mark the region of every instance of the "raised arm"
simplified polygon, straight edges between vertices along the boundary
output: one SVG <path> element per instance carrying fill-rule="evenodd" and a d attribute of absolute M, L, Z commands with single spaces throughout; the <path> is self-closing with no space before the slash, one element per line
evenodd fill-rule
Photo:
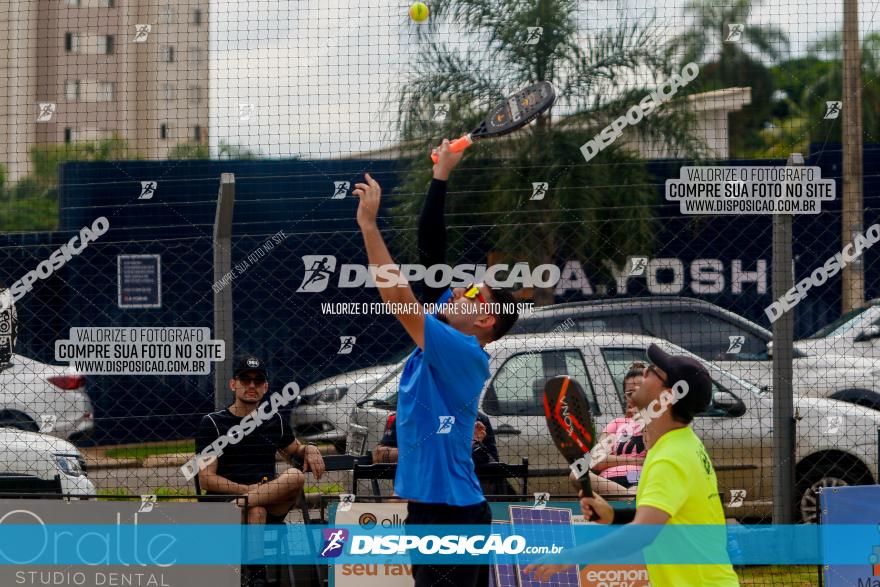
<path fill-rule="evenodd" d="M 381 197 L 381 186 L 367 173 L 365 179 L 367 183 L 358 183 L 352 193 L 360 199 L 357 214 L 357 220 L 363 236 L 369 264 L 378 266 L 382 272 L 375 279 L 378 290 L 383 301 L 390 304 L 395 316 L 401 323 L 415 343 L 424 350 L 425 315 L 423 309 L 416 299 L 408 282 L 394 262 L 378 228 L 377 218 Z"/>
<path fill-rule="evenodd" d="M 444 139 L 443 143 L 436 150 L 439 156 L 438 163 L 434 165 L 432 180 L 419 218 L 417 242 L 420 264 L 426 267 L 446 263 L 446 248 L 447 244 L 445 218 L 444 214 L 448 180 L 452 170 L 457 166 L 463 156 L 464 152 L 454 153 L 449 150 L 449 139 Z M 445 287 L 432 287 L 424 284 L 423 303 L 435 303 L 445 291 Z"/>

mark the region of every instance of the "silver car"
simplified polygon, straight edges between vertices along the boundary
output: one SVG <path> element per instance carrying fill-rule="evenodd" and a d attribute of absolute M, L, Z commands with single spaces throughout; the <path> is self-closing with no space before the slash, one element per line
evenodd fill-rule
<path fill-rule="evenodd" d="M 81 438 L 91 433 L 94 427 L 93 407 L 85 390 L 85 378 L 68 367 L 49 365 L 18 354 L 12 354 L 10 363 L 0 365 L 0 425 L 32 432 L 38 431 L 71 440 Z"/>
<path fill-rule="evenodd" d="M 382 365 L 336 375 L 312 384 L 302 390 L 295 402 L 295 408 L 291 415 L 291 424 L 296 437 L 301 440 L 313 442 L 329 442 L 334 444 L 338 452 L 344 453 L 349 416 L 356 403 L 366 398 L 378 384 L 402 369 L 403 362 L 394 364 Z"/>
<path fill-rule="evenodd" d="M 491 376 L 481 395 L 480 408 L 491 417 L 500 456 L 503 462 L 519 463 L 522 457 L 528 457 L 531 471 L 546 478 L 530 480 L 530 487 L 561 495 L 573 494 L 567 482 L 567 464 L 556 449 L 546 428 L 543 410 L 543 383 L 552 376 L 567 374 L 582 383 L 592 406 L 598 430 L 623 413 L 622 379 L 630 362 L 645 359 L 645 350 L 652 341 L 672 353 L 693 356 L 705 364 L 714 381 L 713 403 L 708 411 L 695 419 L 693 426 L 713 458 L 727 513 L 731 517 L 770 516 L 772 509 L 772 398 L 767 392 L 729 372 L 663 340 L 647 336 L 615 333 L 589 333 L 572 335 L 510 335 L 485 347 L 490 354 Z M 878 476 L 878 431 L 880 427 L 880 412 L 848 403 L 820 398 L 796 396 L 797 433 L 796 442 L 796 504 L 801 520 L 816 521 L 819 487 L 874 483 Z M 348 448 L 354 454 L 366 453 L 378 443 L 389 415 L 396 407 L 398 381 L 392 377 L 354 410 L 349 427 Z"/>

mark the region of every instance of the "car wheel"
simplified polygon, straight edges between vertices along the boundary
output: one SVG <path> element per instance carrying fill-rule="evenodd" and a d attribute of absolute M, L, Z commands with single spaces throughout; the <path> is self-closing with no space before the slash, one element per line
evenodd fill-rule
<path fill-rule="evenodd" d="M 8 427 L 30 432 L 39 432 L 39 427 L 34 420 L 22 412 L 9 410 L 0 410 L 0 427 Z"/>
<path fill-rule="evenodd" d="M 860 484 L 861 480 L 857 471 L 834 464 L 819 469 L 815 468 L 798 482 L 795 499 L 796 513 L 801 523 L 814 524 L 819 522 L 820 499 L 819 494 L 819 489 L 848 486 Z"/>

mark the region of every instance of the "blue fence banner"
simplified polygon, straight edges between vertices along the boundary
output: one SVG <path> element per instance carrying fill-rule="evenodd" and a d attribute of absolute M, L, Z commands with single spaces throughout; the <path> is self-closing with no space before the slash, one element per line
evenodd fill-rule
<path fill-rule="evenodd" d="M 857 524 L 864 530 L 856 540 L 845 540 L 844 544 L 848 545 L 853 549 L 851 561 L 841 561 L 827 553 L 840 547 L 829 540 L 823 540 L 823 570 L 824 584 L 828 587 L 880 587 L 880 485 L 825 488 L 820 492 L 821 520 L 824 534 L 830 528 L 833 532 L 828 536 L 838 536 L 837 528 L 851 528 Z"/>
<path fill-rule="evenodd" d="M 856 580 L 871 576 L 872 559 L 880 541 L 877 524 L 826 524 L 821 525 L 711 526 L 613 526 L 586 524 L 566 526 L 535 524 L 515 526 L 409 526 L 401 528 L 313 525 L 280 525 L 112 524 L 0 524 L 0 565 L 153 565 L 157 566 L 231 564 L 348 564 L 352 563 L 521 564 L 548 562 L 570 564 L 650 564 L 827 565 L 828 585 L 873 585 Z"/>

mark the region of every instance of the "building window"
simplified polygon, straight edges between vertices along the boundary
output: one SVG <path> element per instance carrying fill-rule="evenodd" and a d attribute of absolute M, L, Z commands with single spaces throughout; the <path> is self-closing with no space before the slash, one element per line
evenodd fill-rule
<path fill-rule="evenodd" d="M 191 24 L 198 25 L 202 25 L 202 11 L 198 8 L 192 11 L 191 18 Z"/>
<path fill-rule="evenodd" d="M 167 124 L 163 123 L 160 126 L 160 139 L 164 139 L 163 140 L 168 138 L 168 131 Z"/>
<path fill-rule="evenodd" d="M 193 132 L 193 136 L 192 137 L 195 141 L 200 142 L 201 140 L 201 127 L 198 125 L 194 125 L 196 126 L 192 127 Z"/>
<path fill-rule="evenodd" d="M 80 96 L 80 80 L 67 80 L 65 88 L 65 97 L 68 102 L 75 102 L 79 100 Z"/>
<path fill-rule="evenodd" d="M 99 102 L 112 102 L 114 98 L 115 88 L 115 82 L 98 82 L 96 100 Z"/>
<path fill-rule="evenodd" d="M 169 46 L 165 47 L 165 61 L 171 63 L 169 62 L 174 62 L 174 48 Z"/>
<path fill-rule="evenodd" d="M 205 99 L 204 96 L 204 88 L 200 85 L 191 85 L 187 87 L 189 106 L 197 106 L 203 104 Z"/>
<path fill-rule="evenodd" d="M 64 142 L 69 144 L 69 143 L 73 142 L 73 132 L 72 128 L 68 127 L 64 127 Z"/>
<path fill-rule="evenodd" d="M 105 54 L 113 54 L 115 51 L 115 35 L 107 35 L 105 37 L 104 50 Z"/>
<path fill-rule="evenodd" d="M 76 53 L 78 49 L 78 39 L 76 34 L 72 32 L 65 32 L 65 51 L 68 53 Z"/>

